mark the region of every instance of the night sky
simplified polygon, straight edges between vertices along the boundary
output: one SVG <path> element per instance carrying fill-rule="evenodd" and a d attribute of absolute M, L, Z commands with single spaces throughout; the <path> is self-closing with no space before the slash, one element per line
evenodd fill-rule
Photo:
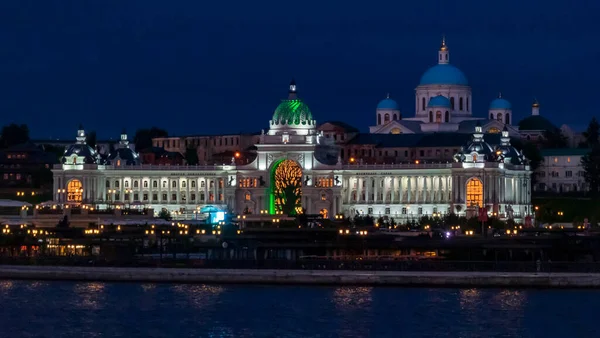
<path fill-rule="evenodd" d="M 297 81 L 299 94 L 310 106 L 317 121 L 343 120 L 365 131 L 375 120 L 374 107 L 388 92 L 399 102 L 404 117 L 414 117 L 414 90 L 423 72 L 436 63 L 441 36 L 446 35 L 452 63 L 464 71 L 473 89 L 473 105 L 476 116 L 486 116 L 489 103 L 500 91 L 513 105 L 514 121 L 530 115 L 532 98 L 537 97 L 541 104 L 541 113 L 559 125 L 566 123 L 582 130 L 597 109 L 600 50 L 599 0 L 559 1 L 491 1 L 471 0 L 449 1 L 435 0 L 401 1 L 181 1 L 20 0 L 0 2 L 0 123 L 28 123 L 33 138 L 74 138 L 77 125 L 82 122 L 87 130 L 96 130 L 100 138 L 117 137 L 124 126 L 131 135 L 138 128 L 156 125 L 175 135 L 250 132 L 265 128 L 279 100 L 287 97 L 287 85 L 293 76 Z"/>

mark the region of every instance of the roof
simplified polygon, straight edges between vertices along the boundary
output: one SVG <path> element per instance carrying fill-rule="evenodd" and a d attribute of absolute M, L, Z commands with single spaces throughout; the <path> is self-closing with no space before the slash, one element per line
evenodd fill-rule
<path fill-rule="evenodd" d="M 312 114 L 307 104 L 299 99 L 286 99 L 281 102 L 278 106 L 275 111 L 272 119 L 275 124 L 290 125 L 303 125 L 308 122 L 313 120 Z"/>
<path fill-rule="evenodd" d="M 589 153 L 591 150 L 587 148 L 556 148 L 552 149 L 542 149 L 540 152 L 541 156 L 583 156 Z"/>
<path fill-rule="evenodd" d="M 377 106 L 377 109 L 386 109 L 399 110 L 399 107 L 396 101 L 392 99 L 388 98 L 387 98 L 380 101 Z"/>
<path fill-rule="evenodd" d="M 462 71 L 456 67 L 450 64 L 438 64 L 428 69 L 422 76 L 420 80 L 420 85 L 446 84 L 447 85 L 460 85 L 467 86 L 468 82 L 466 77 Z"/>
<path fill-rule="evenodd" d="M 536 130 L 553 131 L 557 129 L 555 125 L 546 118 L 540 115 L 533 115 L 524 119 L 519 122 L 519 130 Z"/>
<path fill-rule="evenodd" d="M 379 148 L 425 147 L 461 147 L 472 140 L 472 134 L 448 132 L 442 132 L 440 133 L 401 134 L 375 134 L 361 133 L 348 142 L 349 145 L 374 145 Z M 484 134 L 484 140 L 490 144 L 500 144 L 500 134 Z"/>
<path fill-rule="evenodd" d="M 325 122 L 320 124 L 319 127 L 323 126 L 325 124 L 331 124 L 342 128 L 345 129 L 346 132 L 358 132 L 360 131 L 356 128 L 344 122 L 340 121 L 327 121 Z"/>

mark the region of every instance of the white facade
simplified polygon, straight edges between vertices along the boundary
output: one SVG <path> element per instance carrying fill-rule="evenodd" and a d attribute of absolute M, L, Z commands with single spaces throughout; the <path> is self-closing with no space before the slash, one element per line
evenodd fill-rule
<path fill-rule="evenodd" d="M 190 214 L 202 207 L 210 205 L 225 211 L 258 214 L 266 210 L 271 213 L 279 209 L 274 203 L 275 172 L 282 160 L 290 160 L 301 169 L 301 207 L 309 214 L 322 214 L 330 219 L 339 213 L 350 217 L 357 214 L 388 215 L 401 220 L 439 213 L 474 214 L 478 206 L 487 207 L 490 213 L 497 212 L 502 217 L 519 219 L 531 213 L 531 185 L 529 166 L 522 164 L 512 164 L 500 157 L 493 157 L 492 148 L 481 139 L 481 127 L 474 131 L 473 138 L 454 163 L 375 165 L 344 164 L 339 156 L 330 156 L 332 149 L 336 149 L 333 141 L 316 130 L 316 122 L 306 104 L 296 98 L 295 84 L 290 90 L 290 97 L 279 105 L 270 123 L 271 128 L 259 137 L 256 160 L 246 165 L 236 165 L 233 159 L 231 165 L 209 166 L 168 166 L 75 164 L 67 162 L 54 167 L 54 200 L 58 203 L 72 202 L 96 205 L 101 208 L 113 204 L 137 204 L 152 208 L 157 212 L 163 209 Z"/>
<path fill-rule="evenodd" d="M 584 170 L 581 161 L 582 157 L 590 150 L 586 149 L 550 149 L 542 151 L 543 160 L 535 172 L 537 183 L 533 190 L 540 191 L 558 192 L 557 193 L 567 192 L 588 191 L 584 176 Z"/>

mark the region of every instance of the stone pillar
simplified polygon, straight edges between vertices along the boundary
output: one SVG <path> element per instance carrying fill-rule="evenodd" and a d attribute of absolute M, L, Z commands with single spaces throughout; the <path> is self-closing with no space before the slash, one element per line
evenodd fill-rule
<path fill-rule="evenodd" d="M 406 201 L 409 205 L 412 201 L 412 176 L 408 176 L 407 179 L 407 201 Z"/>

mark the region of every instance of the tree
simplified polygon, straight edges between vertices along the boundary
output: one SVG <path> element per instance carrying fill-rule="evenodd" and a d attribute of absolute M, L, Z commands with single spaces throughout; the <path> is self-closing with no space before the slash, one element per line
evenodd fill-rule
<path fill-rule="evenodd" d="M 274 175 L 275 187 L 274 192 L 277 209 L 288 215 L 296 215 L 299 210 L 301 200 L 302 174 L 301 167 L 295 162 L 291 160 L 284 160 L 276 167 Z"/>
<path fill-rule="evenodd" d="M 159 213 L 157 217 L 168 221 L 171 220 L 171 214 L 168 210 L 163 208 Z"/>
<path fill-rule="evenodd" d="M 553 129 L 555 130 L 548 130 L 544 132 L 544 139 L 543 144 L 545 148 L 563 148 L 567 147 L 567 138 L 563 135 L 561 130 L 557 128 Z"/>
<path fill-rule="evenodd" d="M 185 159 L 187 164 L 190 165 L 198 165 L 199 161 L 197 151 L 197 149 L 192 147 L 188 147 L 186 150 L 185 155 Z"/>
<path fill-rule="evenodd" d="M 156 127 L 153 127 L 149 129 L 138 129 L 134 137 L 134 143 L 137 151 L 150 148 L 152 147 L 152 138 L 167 137 L 168 135 L 167 131 Z"/>
<path fill-rule="evenodd" d="M 581 144 L 585 148 L 593 148 L 599 145 L 600 125 L 596 119 L 597 118 L 593 117 L 589 124 L 587 129 L 583 134 L 584 138 L 585 136 L 585 141 Z"/>
<path fill-rule="evenodd" d="M 96 148 L 97 140 L 96 132 L 94 131 L 90 131 L 86 136 L 86 141 L 87 145 L 88 145 L 94 149 Z"/>
<path fill-rule="evenodd" d="M 19 144 L 25 143 L 30 140 L 29 135 L 29 131 L 28 126 L 24 124 L 18 125 L 13 123 L 2 128 L 2 134 L 0 140 L 1 146 L 4 148 L 10 147 Z"/>
<path fill-rule="evenodd" d="M 589 153 L 582 157 L 581 161 L 584 171 L 584 178 L 588 186 L 591 193 L 596 195 L 600 186 L 600 146 L 596 145 Z"/>

